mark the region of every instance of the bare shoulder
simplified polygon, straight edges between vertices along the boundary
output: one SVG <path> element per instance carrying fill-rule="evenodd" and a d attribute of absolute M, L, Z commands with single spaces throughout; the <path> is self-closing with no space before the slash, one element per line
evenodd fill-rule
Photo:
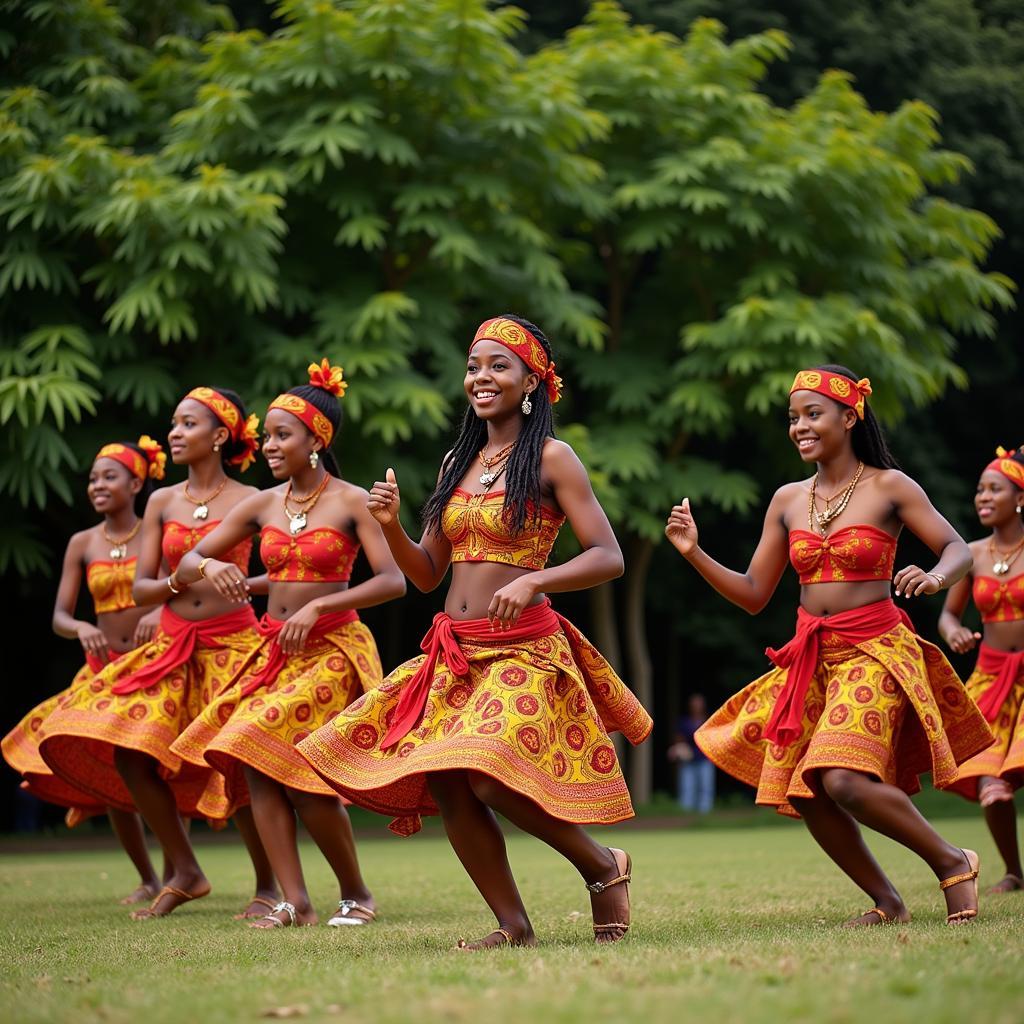
<path fill-rule="evenodd" d="M 368 490 L 358 485 L 345 480 L 337 480 L 336 484 L 331 488 L 345 505 L 352 510 L 364 510 L 369 497 Z"/>
<path fill-rule="evenodd" d="M 229 478 L 229 484 L 225 491 L 237 500 L 242 501 L 261 493 L 259 488 Z"/>
<path fill-rule="evenodd" d="M 102 536 L 100 526 L 101 525 L 97 524 L 84 530 L 74 533 L 69 539 L 66 550 L 67 555 L 73 557 L 82 557 L 84 554 L 91 540 Z"/>
<path fill-rule="evenodd" d="M 990 538 L 979 538 L 967 543 L 972 556 L 976 558 L 985 553 L 987 547 L 990 542 Z"/>
<path fill-rule="evenodd" d="M 798 481 L 792 481 L 782 485 L 774 492 L 770 504 L 773 505 L 790 501 L 796 497 L 806 495 L 808 489 L 812 478 L 806 480 Z"/>
<path fill-rule="evenodd" d="M 916 481 L 901 470 L 893 469 L 878 469 L 870 477 L 876 487 L 885 494 L 896 497 L 922 493 L 922 488 Z"/>
<path fill-rule="evenodd" d="M 548 437 L 542 450 L 541 461 L 542 469 L 546 472 L 570 471 L 576 469 L 584 469 L 583 464 L 570 445 L 553 437 Z"/>
<path fill-rule="evenodd" d="M 147 502 L 147 511 L 152 510 L 161 512 L 165 510 L 170 501 L 183 493 L 183 484 L 181 483 L 158 488 L 152 493 Z"/>

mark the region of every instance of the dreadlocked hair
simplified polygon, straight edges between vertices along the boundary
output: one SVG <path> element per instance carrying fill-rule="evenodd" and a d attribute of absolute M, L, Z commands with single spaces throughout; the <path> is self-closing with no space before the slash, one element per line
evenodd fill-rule
<path fill-rule="evenodd" d="M 221 459 L 225 472 L 236 467 L 232 465 L 231 460 L 241 454 L 247 448 L 243 442 L 234 438 L 229 429 L 229 437 L 220 450 Z M 218 386 L 210 386 L 231 403 L 237 409 L 241 422 L 244 426 L 248 414 L 244 403 L 239 395 L 233 390 Z M 211 410 L 210 414 L 214 419 L 216 426 L 226 426 Z"/>
<path fill-rule="evenodd" d="M 864 401 L 864 419 L 858 419 L 852 430 L 851 437 L 854 453 L 858 459 L 867 465 L 882 469 L 902 469 L 890 450 L 880 424 L 867 399 Z M 837 374 L 845 377 L 855 384 L 860 378 L 849 368 L 836 364 L 826 364 L 815 367 L 815 369 Z M 837 402 L 843 408 L 849 408 Z"/>
<path fill-rule="evenodd" d="M 324 389 L 311 384 L 304 384 L 291 389 L 286 393 L 298 396 L 314 406 L 327 417 L 332 427 L 332 443 L 338 437 L 342 423 L 342 412 L 340 403 L 337 397 Z M 334 477 L 341 478 L 340 468 L 333 453 L 329 448 L 323 448 L 320 453 L 326 471 Z"/>
<path fill-rule="evenodd" d="M 141 488 L 134 498 L 133 506 L 136 517 L 142 518 L 150 496 L 155 488 L 155 481 L 147 475 L 143 479 Z M 118 443 L 142 456 L 148 469 L 149 459 L 147 453 L 134 442 L 128 441 L 119 441 Z"/>
<path fill-rule="evenodd" d="M 543 382 L 530 394 L 532 414 L 523 417 L 523 424 L 515 446 L 506 464 L 503 518 L 516 531 L 524 530 L 528 518 L 533 522 L 539 521 L 541 516 L 540 468 L 542 451 L 547 437 L 555 437 L 553 408 L 545 386 Z M 487 424 L 478 417 L 472 407 L 467 407 L 459 434 L 443 464 L 440 480 L 423 507 L 421 514 L 425 529 L 436 535 L 440 534 L 443 512 L 454 493 L 487 441 Z M 515 322 L 531 333 L 541 345 L 550 364 L 553 350 L 547 338 L 535 324 L 514 314 L 504 313 L 502 317 Z"/>

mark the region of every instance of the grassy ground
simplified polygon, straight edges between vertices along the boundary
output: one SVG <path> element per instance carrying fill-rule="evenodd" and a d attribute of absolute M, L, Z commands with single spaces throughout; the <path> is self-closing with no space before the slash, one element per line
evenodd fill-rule
<path fill-rule="evenodd" d="M 596 1021 L 823 1022 L 1019 1024 L 1024 1018 L 1024 982 L 1020 968 L 1024 894 L 983 900 L 981 921 L 959 930 L 943 927 L 943 903 L 931 875 L 913 856 L 883 839 L 871 842 L 916 916 L 909 927 L 841 930 L 838 923 L 870 905 L 821 855 L 800 826 L 753 826 L 715 830 L 601 831 L 605 841 L 628 847 L 634 858 L 634 929 L 618 946 L 597 948 L 590 937 L 587 895 L 571 869 L 554 854 L 522 835 L 509 839 L 511 858 L 542 946 L 469 955 L 450 951 L 455 939 L 487 933 L 491 920 L 441 837 L 361 841 L 362 863 L 382 909 L 381 923 L 364 929 L 248 930 L 230 919 L 246 900 L 248 876 L 243 852 L 222 842 L 200 850 L 215 893 L 162 921 L 132 923 L 114 900 L 132 886 L 127 864 L 115 851 L 9 853 L 1 857 L 0 1017 L 8 1021 L 203 1022 L 249 1021 L 270 1015 L 353 1022 L 462 1021 L 487 1024 L 537 1020 L 548 1023 Z M 949 838 L 982 852 L 982 884 L 993 883 L 1002 872 L 979 818 L 941 822 Z M 328 873 L 314 847 L 303 847 L 310 884 L 324 918 L 333 905 Z"/>

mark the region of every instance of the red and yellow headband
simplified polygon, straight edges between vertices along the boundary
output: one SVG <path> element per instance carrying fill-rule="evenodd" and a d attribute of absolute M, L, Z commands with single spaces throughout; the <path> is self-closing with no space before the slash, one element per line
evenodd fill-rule
<path fill-rule="evenodd" d="M 150 479 L 163 480 L 167 457 L 160 444 L 147 435 L 142 435 L 137 442 L 138 448 L 142 449 L 142 453 L 126 445 L 119 443 L 113 443 L 103 446 L 97 454 L 94 461 L 103 458 L 111 458 L 122 464 L 135 476 L 143 480 Z"/>
<path fill-rule="evenodd" d="M 996 450 L 996 458 L 985 467 L 985 471 L 994 471 L 1000 473 L 1006 477 L 1019 489 L 1024 490 L 1024 466 L 1011 457 L 1017 453 L 1017 449 L 1006 450 L 1000 446 Z"/>
<path fill-rule="evenodd" d="M 278 396 L 271 403 L 267 410 L 280 409 L 297 417 L 322 444 L 325 449 L 330 447 L 333 437 L 333 427 L 328 417 L 315 406 L 298 395 L 286 393 Z M 343 397 L 348 384 L 343 378 L 343 368 L 330 365 L 328 359 L 324 358 L 320 364 L 311 363 L 308 368 L 310 385 L 321 389 L 339 398 Z"/>
<path fill-rule="evenodd" d="M 825 396 L 854 409 L 859 419 L 863 420 L 865 413 L 865 399 L 873 392 L 869 378 L 862 378 L 855 382 L 843 375 L 824 370 L 809 369 L 798 371 L 790 390 L 790 394 L 799 390 L 809 390 Z"/>
<path fill-rule="evenodd" d="M 490 340 L 501 344 L 520 358 L 531 372 L 537 373 L 545 384 L 548 396 L 553 405 L 561 398 L 562 380 L 555 372 L 555 363 L 548 360 L 546 352 L 536 337 L 521 325 L 507 318 L 497 317 L 486 321 L 480 325 L 475 334 L 470 349 L 480 340 Z"/>
<path fill-rule="evenodd" d="M 185 397 L 199 402 L 208 408 L 214 415 L 229 431 L 233 440 L 242 444 L 241 450 L 228 460 L 229 464 L 239 466 L 244 473 L 255 460 L 255 456 L 259 446 L 258 435 L 258 417 L 251 413 L 243 423 L 240 411 L 236 405 L 219 392 L 209 387 L 198 387 L 191 390 Z"/>

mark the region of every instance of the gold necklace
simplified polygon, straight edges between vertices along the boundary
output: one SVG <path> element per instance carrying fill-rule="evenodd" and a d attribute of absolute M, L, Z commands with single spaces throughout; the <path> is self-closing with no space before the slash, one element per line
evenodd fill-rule
<path fill-rule="evenodd" d="M 191 495 L 187 481 L 184 486 L 184 497 L 192 504 L 196 505 L 192 517 L 197 520 L 206 520 L 209 514 L 209 510 L 208 506 L 225 488 L 229 478 L 225 477 L 221 484 L 209 497 L 202 499 L 198 499 Z"/>
<path fill-rule="evenodd" d="M 142 524 L 142 519 L 137 519 L 136 523 L 127 535 L 121 539 L 116 539 L 110 536 L 106 528 L 105 522 L 100 524 L 101 532 L 106 542 L 110 544 L 111 548 L 109 553 L 111 559 L 118 560 L 125 558 L 127 553 L 127 545 L 138 533 Z"/>
<path fill-rule="evenodd" d="M 486 454 L 486 444 L 477 455 L 484 467 L 485 472 L 479 477 L 480 483 L 488 487 L 494 483 L 504 466 L 495 471 L 491 472 L 491 466 L 509 457 L 518 442 L 518 438 L 489 458 Z"/>
<path fill-rule="evenodd" d="M 303 498 L 293 498 L 296 502 L 307 507 L 293 513 L 289 507 L 289 501 L 292 497 L 292 482 L 288 483 L 284 497 L 284 510 L 289 520 L 289 532 L 294 536 L 300 533 L 305 529 L 307 522 L 307 515 L 312 511 L 331 478 L 326 472 L 321 482 L 311 494 Z"/>
<path fill-rule="evenodd" d="M 993 572 L 997 575 L 1002 576 L 1009 572 L 1011 567 L 1024 548 L 1024 538 L 1008 552 L 1005 553 L 996 548 L 994 538 L 989 541 L 988 548 L 990 556 L 993 560 Z M 996 559 L 996 553 L 1001 557 Z"/>
<path fill-rule="evenodd" d="M 830 502 L 837 499 L 835 495 L 831 498 L 825 498 L 825 512 L 819 513 L 815 505 L 816 488 L 818 479 L 818 474 L 813 478 L 810 490 L 808 506 L 808 519 L 809 529 L 814 533 L 816 520 L 817 524 L 817 532 L 824 537 L 826 527 L 844 512 L 864 469 L 864 462 L 859 462 L 857 470 L 852 480 L 839 497 L 838 503 L 834 508 L 830 507 Z"/>

